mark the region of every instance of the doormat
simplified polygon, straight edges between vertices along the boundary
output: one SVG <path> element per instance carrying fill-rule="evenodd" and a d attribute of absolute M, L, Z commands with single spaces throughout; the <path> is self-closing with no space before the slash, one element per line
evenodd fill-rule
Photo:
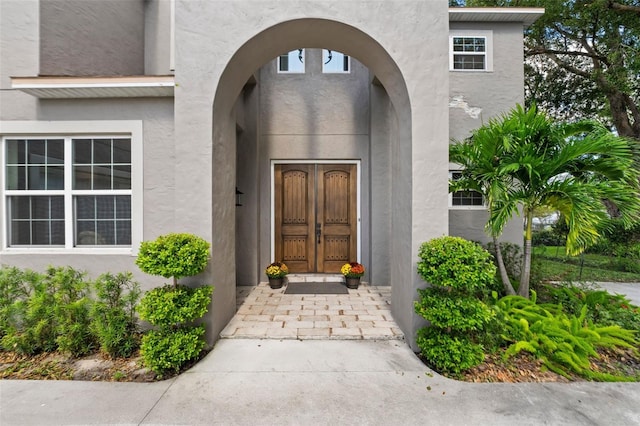
<path fill-rule="evenodd" d="M 293 283 L 289 282 L 284 294 L 310 295 L 311 294 L 348 294 L 348 290 L 344 283 L 340 282 L 305 282 Z"/>

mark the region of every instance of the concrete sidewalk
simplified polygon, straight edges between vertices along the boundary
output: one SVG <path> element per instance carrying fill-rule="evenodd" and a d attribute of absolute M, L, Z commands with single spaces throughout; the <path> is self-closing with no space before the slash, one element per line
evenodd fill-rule
<path fill-rule="evenodd" d="M 206 358 L 191 370 L 172 380 L 149 384 L 64 381 L 0 381 L 0 425 L 86 424 L 287 425 L 538 425 L 640 425 L 640 384 L 577 383 L 567 384 L 470 384 L 447 379 L 432 372 L 420 362 L 405 343 L 397 340 L 375 341 L 282 340 L 222 339 Z"/>
<path fill-rule="evenodd" d="M 606 290 L 612 294 L 619 294 L 623 295 L 632 302 L 635 306 L 640 306 L 640 283 L 628 283 L 606 282 L 596 282 L 595 285 L 601 288 Z"/>

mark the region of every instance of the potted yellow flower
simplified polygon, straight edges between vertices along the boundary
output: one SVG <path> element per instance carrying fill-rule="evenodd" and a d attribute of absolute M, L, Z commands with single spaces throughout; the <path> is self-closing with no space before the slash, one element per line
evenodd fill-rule
<path fill-rule="evenodd" d="M 282 262 L 273 262 L 266 268 L 265 272 L 268 278 L 270 287 L 273 289 L 277 289 L 282 287 L 284 278 L 289 272 L 288 267 Z"/>
<path fill-rule="evenodd" d="M 351 262 L 344 264 L 341 268 L 341 273 L 345 276 L 346 286 L 351 289 L 357 289 L 359 286 L 361 277 L 365 274 L 365 267 L 361 264 L 357 262 Z"/>

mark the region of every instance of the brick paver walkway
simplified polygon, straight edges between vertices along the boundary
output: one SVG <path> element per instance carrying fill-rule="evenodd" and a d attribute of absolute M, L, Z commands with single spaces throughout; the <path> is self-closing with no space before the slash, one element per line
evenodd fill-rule
<path fill-rule="evenodd" d="M 221 338 L 313 339 L 404 339 L 402 332 L 392 318 L 390 313 L 391 287 L 361 285 L 357 290 L 349 289 L 349 294 L 339 295 L 332 294 L 322 295 L 292 295 L 284 294 L 285 287 L 278 289 L 271 289 L 268 284 L 263 282 L 256 286 L 237 286 L 237 299 L 238 309 L 236 314 L 221 333 Z"/>

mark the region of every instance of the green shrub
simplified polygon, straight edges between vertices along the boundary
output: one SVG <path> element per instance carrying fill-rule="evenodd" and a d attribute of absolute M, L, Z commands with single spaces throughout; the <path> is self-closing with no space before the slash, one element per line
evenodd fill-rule
<path fill-rule="evenodd" d="M 480 364 L 484 359 L 484 355 L 482 347 L 464 336 L 453 336 L 442 332 L 438 329 L 429 327 L 418 330 L 416 341 L 421 350 L 421 354 L 435 370 L 442 372 L 448 372 L 456 374 Z"/>
<path fill-rule="evenodd" d="M 495 281 L 496 268 L 491 255 L 479 245 L 457 237 L 441 237 L 422 244 L 419 251 L 418 274 L 432 286 L 418 291 L 421 298 L 414 303 L 415 312 L 430 322 L 430 327 L 419 330 L 417 342 L 422 354 L 431 365 L 440 370 L 456 373 L 479 364 L 484 358 L 482 347 L 479 343 L 482 339 L 483 331 L 491 322 L 495 313 L 477 297 L 487 294 L 490 287 Z"/>
<path fill-rule="evenodd" d="M 435 292 L 431 289 L 419 289 L 420 298 L 415 304 L 415 310 L 417 314 L 430 321 L 432 327 L 455 330 L 459 332 L 476 332 L 483 329 L 493 316 L 492 310 L 484 303 L 476 298 L 470 297 L 447 297 L 447 295 L 439 292 Z"/>
<path fill-rule="evenodd" d="M 137 326 L 137 320 L 135 316 L 135 307 L 140 296 L 139 284 L 134 281 L 131 273 L 120 273 L 115 276 L 108 273 L 102 275 L 96 280 L 95 285 L 97 299 L 93 305 L 91 316 L 92 320 L 91 326 L 103 351 L 112 357 L 130 357 L 138 347 Z"/>
<path fill-rule="evenodd" d="M 33 287 L 34 273 L 29 271 L 24 272 L 17 267 L 2 266 L 0 269 L 0 339 L 8 333 L 12 327 L 14 327 L 20 319 L 18 318 L 19 312 L 16 312 L 17 305 L 16 304 L 27 299 L 31 290 Z"/>
<path fill-rule="evenodd" d="M 54 295 L 54 312 L 56 327 L 56 340 L 59 350 L 70 353 L 75 356 L 83 355 L 93 351 L 95 344 L 95 337 L 90 330 L 91 319 L 90 315 L 91 301 L 89 296 L 90 284 L 84 280 L 85 274 L 70 267 L 49 267 L 43 284 L 55 290 Z"/>
<path fill-rule="evenodd" d="M 204 270 L 208 262 L 210 244 L 203 239 L 194 235 L 185 233 L 174 233 L 161 236 L 155 240 L 143 242 L 140 247 L 136 263 L 144 273 L 161 276 L 167 278 L 173 277 L 174 286 L 177 285 L 177 278 L 196 275 Z"/>
<path fill-rule="evenodd" d="M 169 371 L 179 371 L 182 366 L 189 361 L 198 357 L 204 347 L 205 343 L 202 337 L 205 331 L 203 326 L 189 328 L 183 328 L 169 332 L 165 331 L 151 331 L 143 336 L 140 350 L 145 365 L 153 371 L 160 375 Z"/>
<path fill-rule="evenodd" d="M 516 296 L 505 296 L 496 303 L 495 308 L 505 326 L 503 336 L 505 340 L 511 343 L 505 353 L 505 358 L 523 351 L 529 352 L 539 358 L 547 368 L 568 378 L 572 372 L 587 378 L 609 381 L 626 380 L 628 378 L 601 373 L 591 369 L 590 357 L 599 357 L 596 348 L 635 348 L 637 344 L 634 331 L 623 329 L 618 326 L 598 326 L 586 320 L 588 306 L 584 305 L 579 316 L 566 315 L 559 306 L 536 304 L 535 297 L 531 300 Z"/>
<path fill-rule="evenodd" d="M 496 268 L 493 263 L 492 256 L 478 244 L 456 237 L 445 236 L 431 240 L 422 244 L 419 251 L 418 274 L 427 282 L 435 286 L 461 290 L 466 293 L 478 290 L 484 290 L 491 285 L 495 278 Z"/>
<path fill-rule="evenodd" d="M 24 288 L 17 291 L 24 294 L 16 298 L 7 308 L 7 322 L 4 335 L 1 341 L 2 349 L 30 355 L 45 352 L 49 352 L 57 350 L 56 333 L 55 301 L 54 294 L 56 289 L 48 286 L 45 282 L 44 275 L 28 271 L 22 272 L 14 269 L 7 274 L 15 280 L 21 280 L 22 284 L 13 283 Z"/>
<path fill-rule="evenodd" d="M 533 232 L 532 237 L 532 246 L 564 246 L 566 243 L 566 235 L 562 235 L 557 232 L 553 230 L 542 230 Z"/>
<path fill-rule="evenodd" d="M 160 328 L 175 328 L 183 323 L 190 322 L 203 316 L 207 311 L 207 307 L 211 301 L 211 297 L 213 290 L 213 286 L 206 286 L 195 288 L 191 288 L 183 286 L 173 287 L 168 285 L 150 290 L 145 294 L 137 308 L 141 318 Z"/>

